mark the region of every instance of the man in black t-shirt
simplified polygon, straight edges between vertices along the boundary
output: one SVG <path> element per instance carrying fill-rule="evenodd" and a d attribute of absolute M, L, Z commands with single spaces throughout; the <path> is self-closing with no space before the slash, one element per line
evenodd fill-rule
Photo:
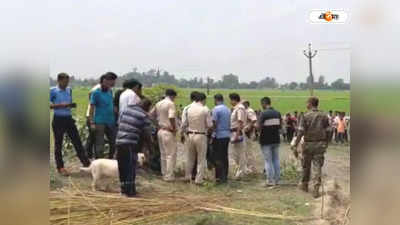
<path fill-rule="evenodd" d="M 271 101 L 269 97 L 265 97 L 261 99 L 261 105 L 264 110 L 261 114 L 257 126 L 260 131 L 261 131 L 259 141 L 261 146 L 261 150 L 264 156 L 265 162 L 265 169 L 267 173 L 267 181 L 266 186 L 274 186 L 278 184 L 280 179 L 280 162 L 279 157 L 280 135 L 279 131 L 281 128 L 282 120 L 280 112 L 274 110 L 271 106 Z"/>

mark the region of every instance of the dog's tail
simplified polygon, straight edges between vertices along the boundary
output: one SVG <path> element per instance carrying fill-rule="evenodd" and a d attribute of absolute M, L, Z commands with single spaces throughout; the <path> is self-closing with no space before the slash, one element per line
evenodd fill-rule
<path fill-rule="evenodd" d="M 80 171 L 89 172 L 87 173 L 91 172 L 91 166 L 87 167 L 80 167 Z"/>

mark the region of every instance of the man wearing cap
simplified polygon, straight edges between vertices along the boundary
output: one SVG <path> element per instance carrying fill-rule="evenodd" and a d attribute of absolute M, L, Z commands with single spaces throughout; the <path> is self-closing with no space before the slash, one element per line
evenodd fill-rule
<path fill-rule="evenodd" d="M 104 134 L 106 135 L 109 142 L 110 149 L 108 158 L 109 157 L 110 159 L 114 158 L 115 148 L 115 141 L 116 129 L 112 91 L 111 88 L 115 85 L 115 81 L 117 78 L 117 74 L 109 72 L 100 78 L 100 82 L 101 86 L 100 89 L 96 89 L 91 95 L 90 104 L 91 102 L 89 117 L 92 129 L 95 129 L 96 138 L 96 144 L 95 155 L 96 159 L 104 157 Z"/>
<path fill-rule="evenodd" d="M 204 179 L 205 169 L 207 165 L 206 157 L 207 151 L 207 135 L 208 131 L 212 126 L 211 116 L 209 110 L 207 106 L 205 106 L 206 96 L 204 93 L 198 93 L 197 99 L 195 101 L 187 110 L 187 117 L 181 122 L 185 123 L 187 119 L 189 121 L 187 129 L 188 142 L 187 157 L 185 176 L 186 180 L 191 180 L 193 170 L 195 162 L 195 158 L 197 158 L 197 172 L 195 180 L 195 184 L 202 184 Z"/>
<path fill-rule="evenodd" d="M 238 167 L 234 176 L 236 180 L 240 178 L 246 173 L 245 148 L 246 146 L 244 136 L 243 138 L 244 132 L 244 128 L 246 125 L 247 119 L 247 115 L 246 110 L 244 106 L 241 102 L 240 97 L 237 93 L 230 93 L 229 96 L 233 110 L 231 116 L 231 133 L 232 131 L 231 143 L 232 155 L 235 163 Z"/>
<path fill-rule="evenodd" d="M 254 152 L 255 144 L 255 134 L 254 130 L 255 124 L 257 121 L 257 117 L 255 112 L 251 107 L 250 109 L 250 105 L 249 101 L 245 100 L 244 99 L 243 104 L 246 109 L 247 115 L 247 124 L 245 128 L 244 127 L 245 133 L 245 137 L 247 146 L 246 149 L 246 163 L 247 171 L 245 171 L 249 173 L 253 173 L 257 172 L 256 167 L 256 162 Z"/>
<path fill-rule="evenodd" d="M 174 170 L 175 170 L 177 151 L 176 130 L 176 107 L 174 101 L 177 95 L 177 93 L 172 89 L 167 89 L 165 93 L 166 97 L 162 100 L 157 103 L 151 112 L 151 115 L 157 119 L 159 129 L 157 135 L 160 149 L 161 161 L 161 171 L 164 181 L 170 182 L 175 180 Z"/>

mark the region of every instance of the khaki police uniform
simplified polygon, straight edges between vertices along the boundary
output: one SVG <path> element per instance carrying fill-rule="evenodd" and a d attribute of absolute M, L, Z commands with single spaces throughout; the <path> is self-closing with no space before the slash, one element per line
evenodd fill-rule
<path fill-rule="evenodd" d="M 173 101 L 169 97 L 165 97 L 165 98 L 156 104 L 153 112 L 156 116 L 158 123 L 159 129 L 157 134 L 160 151 L 161 165 L 161 170 L 164 180 L 171 181 L 175 179 L 174 172 L 176 164 L 177 150 L 177 143 L 175 135 L 171 132 L 172 126 L 169 119 L 176 118 L 176 107 Z"/>
<path fill-rule="evenodd" d="M 246 143 L 246 149 L 245 153 L 246 161 L 246 167 L 247 167 L 246 171 L 247 173 L 256 172 L 256 161 L 254 153 L 255 153 L 255 149 L 257 145 L 255 141 L 255 137 L 254 126 L 253 128 L 249 133 L 248 131 L 249 136 L 245 135 Z M 245 128 L 246 131 L 250 126 L 252 122 L 253 123 L 258 120 L 255 112 L 252 108 L 248 107 L 246 111 L 247 113 L 247 124 Z"/>
<path fill-rule="evenodd" d="M 324 155 L 328 146 L 329 119 L 327 115 L 317 109 L 312 109 L 312 110 L 304 114 L 304 118 L 300 121 L 298 138 L 304 136 L 304 140 L 302 156 L 302 166 L 303 172 L 302 181 L 302 185 L 305 186 L 304 189 L 308 189 L 308 182 L 310 181 L 311 171 L 312 169 L 312 180 L 314 188 L 313 194 L 318 195 L 320 184 L 321 186 L 322 167 L 324 164 Z"/>
<path fill-rule="evenodd" d="M 197 156 L 197 174 L 195 179 L 195 183 L 199 184 L 203 183 L 203 181 L 207 164 L 206 158 L 207 150 L 207 131 L 212 125 L 212 121 L 210 113 L 208 107 L 204 106 L 199 102 L 197 102 L 190 105 L 190 106 L 187 110 L 187 116 L 184 117 L 183 123 L 187 122 L 187 150 L 186 152 L 187 160 L 185 172 L 185 179 L 190 180 L 192 176 L 192 172 L 195 165 L 195 160 Z"/>
<path fill-rule="evenodd" d="M 232 151 L 231 152 L 232 157 L 237 167 L 234 177 L 236 178 L 240 178 L 241 177 L 245 174 L 246 170 L 246 154 L 245 156 L 246 141 L 244 137 L 243 138 L 242 142 L 231 143 L 230 147 Z M 231 116 L 231 123 L 232 137 L 236 136 L 235 135 L 236 129 L 237 129 L 239 125 L 239 121 L 242 121 L 244 126 L 242 127 L 245 127 L 247 123 L 247 113 L 245 108 L 243 104 L 242 103 L 238 103 L 233 109 Z M 242 135 L 244 136 L 244 133 L 242 129 Z"/>

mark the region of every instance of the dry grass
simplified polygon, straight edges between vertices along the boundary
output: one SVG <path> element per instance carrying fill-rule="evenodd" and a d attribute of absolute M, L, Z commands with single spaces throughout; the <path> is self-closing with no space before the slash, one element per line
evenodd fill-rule
<path fill-rule="evenodd" d="M 312 220 L 316 218 L 306 218 L 298 216 L 293 216 L 270 214 L 254 211 L 226 207 L 222 206 L 229 201 L 228 197 L 215 194 L 201 195 L 195 193 L 183 195 L 175 192 L 158 192 L 146 193 L 146 197 L 132 198 L 123 197 L 117 194 L 83 191 L 70 180 L 70 187 L 50 192 L 49 196 L 50 206 L 50 224 L 58 225 L 101 224 L 107 225 L 132 224 L 153 224 L 178 215 L 182 215 L 198 211 L 214 212 L 252 218 L 260 218 L 276 220 L 293 221 L 303 221 Z"/>

